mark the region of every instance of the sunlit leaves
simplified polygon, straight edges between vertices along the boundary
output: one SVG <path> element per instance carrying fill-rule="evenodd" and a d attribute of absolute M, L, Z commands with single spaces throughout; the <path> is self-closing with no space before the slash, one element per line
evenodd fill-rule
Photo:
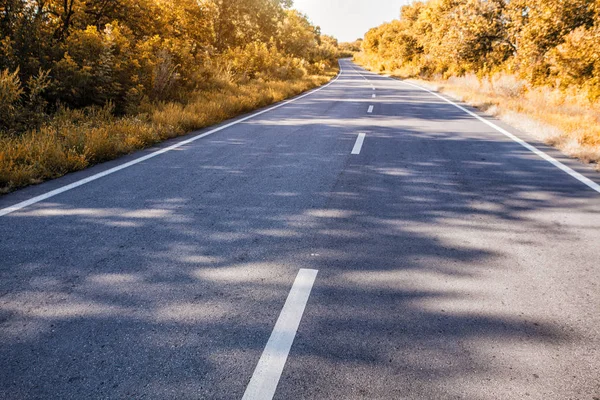
<path fill-rule="evenodd" d="M 598 78 L 600 71 L 599 60 L 600 0 L 430 0 L 425 3 L 417 2 L 402 8 L 401 18 L 372 29 L 364 36 L 363 49 L 366 55 L 377 60 L 381 68 L 389 69 L 409 67 L 426 74 L 439 73 L 448 76 L 474 72 L 480 75 L 490 74 L 500 70 L 507 70 L 525 77 L 533 84 L 586 85 L 599 85 Z"/>
<path fill-rule="evenodd" d="M 0 0 L 0 69 L 26 83 L 40 71 L 50 71 L 46 76 L 50 83 L 35 96 L 45 99 L 49 112 L 60 105 L 78 108 L 111 103 L 116 113 L 133 112 L 141 102 L 180 101 L 184 103 L 191 92 L 216 85 L 221 81 L 297 77 L 312 71 L 322 70 L 324 61 L 332 63 L 337 53 L 337 43 L 332 39 L 322 38 L 318 27 L 311 24 L 306 16 L 290 9 L 291 0 Z M 9 75 L 4 80 L 9 83 Z"/>

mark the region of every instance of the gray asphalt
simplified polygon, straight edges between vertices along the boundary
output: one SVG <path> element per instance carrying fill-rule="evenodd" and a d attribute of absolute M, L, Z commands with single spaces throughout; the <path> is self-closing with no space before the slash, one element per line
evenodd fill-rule
<path fill-rule="evenodd" d="M 335 83 L 302 99 L 136 165 L 0 218 L 0 399 L 241 399 L 300 267 L 320 270 L 274 398 L 280 399 L 599 399 L 600 395 L 600 194 L 476 119 L 422 90 L 368 72 L 342 59 L 343 73 Z M 148 153 L 142 152 L 0 198 L 0 209 Z M 538 143 L 532 143 L 598 182 L 598 174 Z M 350 155 L 359 132 L 367 133 L 361 155 Z M 502 125 L 524 139 L 524 134 Z"/>

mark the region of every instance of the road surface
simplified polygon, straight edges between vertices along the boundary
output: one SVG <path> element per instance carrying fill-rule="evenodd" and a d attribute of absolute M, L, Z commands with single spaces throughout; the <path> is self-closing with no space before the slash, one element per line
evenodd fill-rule
<path fill-rule="evenodd" d="M 370 73 L 343 59 L 341 76 L 327 87 L 272 109 L 117 160 L 0 198 L 0 341 L 0 399 L 242 399 L 502 399 L 600 399 L 600 192 L 594 189 L 599 175 L 511 128 L 406 83 Z M 551 163 L 505 134 L 516 134 L 555 160 Z"/>

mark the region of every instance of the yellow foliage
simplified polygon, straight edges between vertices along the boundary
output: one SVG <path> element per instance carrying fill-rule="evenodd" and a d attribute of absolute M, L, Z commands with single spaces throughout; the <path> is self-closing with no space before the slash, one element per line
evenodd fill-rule
<path fill-rule="evenodd" d="M 147 106 L 148 117 L 113 117 L 111 104 L 102 108 L 94 107 L 81 110 L 61 109 L 52 121 L 38 130 L 34 130 L 19 136 L 0 136 L 0 193 L 4 192 L 81 169 L 95 163 L 102 162 L 173 137 L 220 122 L 224 120 L 297 94 L 324 83 L 333 77 L 334 70 L 322 75 L 308 76 L 294 80 L 272 80 L 267 82 L 253 81 L 243 85 L 229 85 L 226 89 L 197 92 L 188 103 L 160 103 Z"/>
<path fill-rule="evenodd" d="M 64 174 L 220 121 L 293 95 L 324 81 L 338 56 L 337 40 L 324 35 L 302 14 L 289 8 L 290 0 L 124 0 L 48 1 L 10 0 L 10 13 L 4 13 L 0 24 L 0 192 Z"/>
<path fill-rule="evenodd" d="M 416 2 L 402 8 L 401 18 L 372 29 L 366 34 L 362 45 L 363 55 L 359 56 L 362 62 L 379 71 L 404 70 L 422 76 L 440 75 L 447 77 L 474 73 L 480 76 L 490 75 L 499 71 L 506 71 L 517 74 L 535 85 L 554 84 L 558 79 L 563 86 L 589 84 L 597 86 L 600 67 L 596 67 L 599 54 L 597 50 L 600 37 L 600 8 L 597 1 L 583 0 L 487 0 L 431 0 L 424 2 Z"/>
<path fill-rule="evenodd" d="M 473 104 L 519 114 L 552 127 L 558 132 L 549 136 L 548 142 L 585 161 L 600 162 L 600 1 L 596 0 L 429 0 L 402 7 L 400 19 L 372 29 L 365 35 L 361 53 L 355 54 L 354 59 L 361 64 L 377 72 L 387 72 L 403 78 L 417 77 L 435 81 Z"/>
<path fill-rule="evenodd" d="M 512 75 L 501 73 L 497 73 L 484 80 L 471 73 L 460 77 L 452 77 L 446 80 L 436 79 L 418 82 L 425 86 L 435 84 L 434 88 L 440 90 L 481 109 L 489 112 L 542 141 L 557 147 L 567 154 L 588 163 L 597 163 L 597 167 L 600 171 L 600 104 L 589 104 L 588 93 L 573 89 L 565 90 L 547 87 L 533 87 L 527 82 Z"/>

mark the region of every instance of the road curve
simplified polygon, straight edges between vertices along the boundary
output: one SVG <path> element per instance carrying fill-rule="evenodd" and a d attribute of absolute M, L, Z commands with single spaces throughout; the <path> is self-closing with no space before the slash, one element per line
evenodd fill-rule
<path fill-rule="evenodd" d="M 592 171 L 528 137 L 463 105 L 465 111 L 420 88 L 371 73 L 343 59 L 341 76 L 329 86 L 270 111 L 248 118 L 192 142 L 184 138 L 163 144 L 159 149 L 173 148 L 87 183 L 0 216 L 0 399 L 228 399 L 267 398 L 265 386 L 248 386 L 265 375 L 277 399 L 600 399 L 600 193 L 574 175 L 600 182 Z M 151 149 L 0 198 L 0 211 L 157 151 Z M 494 125 L 526 141 L 575 173 L 570 175 L 499 131 Z M 299 281 L 303 273 L 311 276 L 308 283 Z"/>

